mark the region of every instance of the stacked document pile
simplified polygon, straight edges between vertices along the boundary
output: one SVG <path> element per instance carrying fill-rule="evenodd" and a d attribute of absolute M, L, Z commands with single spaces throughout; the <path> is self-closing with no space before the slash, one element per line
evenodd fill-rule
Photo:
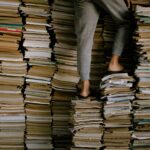
<path fill-rule="evenodd" d="M 25 99 L 26 123 L 26 143 L 27 149 L 31 150 L 35 149 L 48 150 L 52 149 L 51 125 L 52 121 L 51 110 L 51 103 L 50 105 L 51 97 L 51 92 L 52 90 L 51 85 L 51 81 L 55 71 L 55 63 L 51 62 L 52 50 L 50 47 L 51 42 L 50 37 L 49 31 L 51 30 L 51 26 L 48 22 L 50 15 L 50 6 L 48 0 L 23 0 L 23 4 L 20 8 L 21 13 L 24 19 L 25 25 L 24 24 L 23 40 L 24 38 L 23 47 L 26 49 L 24 54 L 25 58 L 28 62 L 28 71 L 26 77 Z"/>
<path fill-rule="evenodd" d="M 44 1 L 36 0 L 23 0 L 24 4 L 24 5 L 20 7 L 20 10 L 23 18 L 26 18 L 22 20 L 25 24 L 24 28 L 23 37 L 24 40 L 23 45 L 25 48 L 25 56 L 23 56 L 27 59 L 29 59 L 29 64 L 50 64 L 50 61 L 52 50 L 50 47 L 50 36 L 48 31 L 51 30 L 51 26 L 48 22 L 48 21 L 50 17 L 50 7 L 48 1 L 49 0 L 42 0 Z"/>
<path fill-rule="evenodd" d="M 71 133 L 69 129 L 70 127 L 69 121 L 70 117 L 70 101 L 72 96 L 73 98 L 74 94 L 75 93 L 71 92 L 57 91 L 55 91 L 53 96 L 52 99 L 52 107 L 53 121 L 52 125 L 53 137 L 53 144 L 56 150 L 66 150 L 69 146 L 70 148 L 71 142 Z"/>
<path fill-rule="evenodd" d="M 24 83 L 24 76 L 26 75 L 27 67 L 26 63 L 23 60 L 23 54 L 20 49 L 20 45 L 22 30 L 22 19 L 19 14 L 18 9 L 20 4 L 20 0 L 10 0 L 4 1 L 6 0 L 0 0 L 0 149 L 15 150 L 24 150 L 24 141 L 25 121 L 24 102 L 22 91 Z"/>
<path fill-rule="evenodd" d="M 58 71 L 54 76 L 53 83 L 52 85 L 54 89 L 64 91 L 68 91 L 68 92 L 72 91 L 76 91 L 76 85 L 79 79 L 78 80 L 77 65 L 77 57 L 76 42 L 76 38 L 74 28 L 74 9 L 73 0 L 69 1 L 61 0 L 55 0 L 52 7 L 52 23 L 54 30 L 55 35 L 57 40 L 55 45 L 54 47 L 54 51 L 56 59 L 58 70 Z"/>
<path fill-rule="evenodd" d="M 130 145 L 131 136 L 131 132 L 130 129 L 133 125 L 132 122 L 131 109 L 132 111 L 131 103 L 135 96 L 134 97 L 134 92 L 132 89 L 134 80 L 133 77 L 129 76 L 128 73 L 115 73 L 103 77 L 102 80 L 100 87 L 103 96 L 102 99 L 106 99 L 106 101 L 104 105 L 104 121 L 105 129 L 103 142 L 107 150 L 111 149 L 124 150 L 128 150 Z"/>
<path fill-rule="evenodd" d="M 97 99 L 87 98 L 89 99 L 83 100 L 73 99 L 71 102 L 71 106 L 72 110 L 71 111 L 71 117 L 70 122 L 72 125 L 71 132 L 72 130 L 73 136 L 73 140 L 72 138 L 73 145 L 71 148 L 71 150 L 97 150 L 101 148 L 102 146 L 103 127 L 103 119 L 101 113 L 102 115 L 102 102 L 95 100 Z"/>
<path fill-rule="evenodd" d="M 54 146 L 57 150 L 58 149 L 60 148 L 65 150 L 71 143 L 71 133 L 69 129 L 69 120 L 70 102 L 71 98 L 74 94 L 76 91 L 76 83 L 77 85 L 79 79 L 77 71 L 77 57 L 76 42 L 76 38 L 74 28 L 74 0 L 67 1 L 65 0 L 55 0 L 53 4 L 52 5 L 52 23 L 51 23 L 53 27 L 56 40 L 54 47 L 55 60 L 56 60 L 57 67 L 57 71 L 54 76 L 52 83 L 52 87 L 54 90 L 54 95 L 52 98 L 52 102 L 53 124 L 53 138 Z"/>
<path fill-rule="evenodd" d="M 150 149 L 150 52 L 149 54 L 150 46 L 150 4 L 146 6 L 142 6 L 138 5 L 135 8 L 135 17 L 137 21 L 137 29 L 136 29 L 134 38 L 136 42 L 136 49 L 138 57 L 138 63 L 137 67 L 135 71 L 135 74 L 138 79 L 137 88 L 136 99 L 133 104 L 133 105 L 135 109 L 134 118 L 135 126 L 135 130 L 133 134 L 133 140 L 134 138 L 133 147 L 136 150 L 146 150 Z"/>

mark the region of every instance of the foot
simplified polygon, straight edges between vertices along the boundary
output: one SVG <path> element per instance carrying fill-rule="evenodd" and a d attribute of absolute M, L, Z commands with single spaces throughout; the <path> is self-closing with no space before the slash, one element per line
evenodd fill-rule
<path fill-rule="evenodd" d="M 124 70 L 124 67 L 122 65 L 118 64 L 111 64 L 110 62 L 108 69 L 108 71 L 120 71 Z"/>
<path fill-rule="evenodd" d="M 90 84 L 89 80 L 84 80 L 82 81 L 81 82 L 81 90 L 79 95 L 82 97 L 86 97 L 87 98 L 89 96 L 90 92 Z"/>
<path fill-rule="evenodd" d="M 119 59 L 120 57 L 121 56 L 113 55 L 111 59 L 108 67 L 108 71 L 120 71 L 124 70 L 124 67 L 119 63 Z"/>

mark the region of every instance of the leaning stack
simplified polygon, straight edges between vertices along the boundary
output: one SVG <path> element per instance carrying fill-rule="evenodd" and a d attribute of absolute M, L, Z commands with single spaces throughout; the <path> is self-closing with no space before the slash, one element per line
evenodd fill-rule
<path fill-rule="evenodd" d="M 71 102 L 71 109 L 72 107 L 71 114 L 71 118 L 70 123 L 71 121 L 72 126 L 71 130 L 73 134 L 73 145 L 71 148 L 71 150 L 97 150 L 101 148 L 102 146 L 103 126 L 102 128 L 103 123 L 102 112 L 102 102 L 95 100 L 97 99 L 92 99 L 92 97 L 91 97 L 84 100 L 73 99 Z"/>
<path fill-rule="evenodd" d="M 150 149 L 150 55 L 149 51 L 150 47 L 150 2 L 149 5 L 143 6 L 137 5 L 135 11 L 135 17 L 137 21 L 137 29 L 136 29 L 134 38 L 136 42 L 136 47 L 138 58 L 138 63 L 137 67 L 135 71 L 135 74 L 138 79 L 137 88 L 136 99 L 133 104 L 133 105 L 135 109 L 134 118 L 135 126 L 135 130 L 133 134 L 133 140 L 134 138 L 133 147 L 136 150 L 146 150 Z"/>
<path fill-rule="evenodd" d="M 102 81 L 100 86 L 102 94 L 103 95 L 102 99 L 106 99 L 106 101 L 104 105 L 104 124 L 105 126 L 104 139 L 103 139 L 106 150 L 110 150 L 114 149 L 121 150 L 128 150 L 130 146 L 131 134 L 132 130 L 131 132 L 130 130 L 133 125 L 132 124 L 132 115 L 131 117 L 132 112 L 131 103 L 134 98 L 134 91 L 132 90 L 134 79 L 126 73 L 113 73 L 115 74 L 108 75 L 102 78 Z"/>
<path fill-rule="evenodd" d="M 76 48 L 76 39 L 74 29 L 74 15 L 73 0 L 68 1 L 64 0 L 55 0 L 52 6 L 52 23 L 54 31 L 56 38 L 56 42 L 54 48 L 54 52 L 58 70 L 57 71 L 54 76 L 52 84 L 52 88 L 54 89 L 54 95 L 52 99 L 52 103 L 53 123 L 53 140 L 55 149 L 59 149 L 60 148 L 65 150 L 71 143 L 71 134 L 69 130 L 69 122 L 70 100 L 72 96 L 73 96 L 76 91 L 76 83 L 77 85 L 79 79 L 77 71 L 77 64 L 76 57 L 77 53 Z"/>
<path fill-rule="evenodd" d="M 50 47 L 51 42 L 49 32 L 51 30 L 51 26 L 48 22 L 50 15 L 50 8 L 48 0 L 23 0 L 23 6 L 21 6 L 20 10 L 25 22 L 23 36 L 24 41 L 23 45 L 25 49 L 25 59 L 28 60 L 28 72 L 26 76 L 25 100 L 26 120 L 26 143 L 27 149 L 31 150 L 35 149 L 42 150 L 48 150 L 52 149 L 51 125 L 52 121 L 51 110 L 51 93 L 52 89 L 51 86 L 51 82 L 53 75 L 55 71 L 55 63 L 51 62 L 52 50 Z"/>
<path fill-rule="evenodd" d="M 25 121 L 24 102 L 22 91 L 24 83 L 24 77 L 26 73 L 27 66 L 25 62 L 23 60 L 23 55 L 20 49 L 20 45 L 22 30 L 22 20 L 19 14 L 18 9 L 20 4 L 20 0 L 10 0 L 4 1 L 6 0 L 0 0 L 0 138 L 0 149 L 15 150 L 24 150 L 24 141 Z"/>

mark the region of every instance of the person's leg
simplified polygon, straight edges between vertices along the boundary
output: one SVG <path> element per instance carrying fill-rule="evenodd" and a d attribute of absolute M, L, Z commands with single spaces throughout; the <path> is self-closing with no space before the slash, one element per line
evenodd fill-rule
<path fill-rule="evenodd" d="M 95 6 L 91 0 L 75 0 L 75 29 L 77 37 L 77 62 L 78 70 L 80 75 L 80 79 L 82 84 L 81 92 L 80 94 L 85 97 L 88 95 L 89 95 L 90 83 L 89 84 L 90 74 L 91 56 L 93 41 L 94 34 L 99 16 L 99 12 L 97 10 Z"/>
<path fill-rule="evenodd" d="M 119 59 L 122 53 L 124 47 L 127 41 L 129 33 L 130 21 L 130 14 L 128 9 L 124 1 L 125 0 L 91 0 L 101 7 L 110 14 L 115 21 L 118 26 L 118 28 L 115 36 L 113 48 L 112 57 L 109 64 L 108 69 L 108 70 L 113 71 L 118 71 L 123 70 L 123 66 L 119 63 Z"/>

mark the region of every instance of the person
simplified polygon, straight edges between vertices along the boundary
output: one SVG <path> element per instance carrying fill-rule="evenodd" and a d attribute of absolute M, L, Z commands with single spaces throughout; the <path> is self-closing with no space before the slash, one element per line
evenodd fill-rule
<path fill-rule="evenodd" d="M 107 69 L 112 72 L 122 71 L 125 68 L 120 64 L 119 60 L 121 55 L 123 51 L 123 49 L 127 41 L 129 35 L 130 19 L 130 13 L 129 9 L 130 5 L 130 0 L 126 0 L 126 2 L 123 0 L 74 0 L 75 12 L 75 31 L 77 38 L 77 64 L 78 70 L 80 77 L 80 83 L 77 84 L 81 84 L 81 89 L 78 95 L 81 98 L 87 98 L 90 94 L 90 76 L 91 54 L 94 34 L 96 27 L 100 14 L 100 10 L 102 9 L 108 13 L 113 19 L 115 22 L 117 26 L 117 31 L 114 39 L 114 43 L 112 49 L 112 56 Z"/>

